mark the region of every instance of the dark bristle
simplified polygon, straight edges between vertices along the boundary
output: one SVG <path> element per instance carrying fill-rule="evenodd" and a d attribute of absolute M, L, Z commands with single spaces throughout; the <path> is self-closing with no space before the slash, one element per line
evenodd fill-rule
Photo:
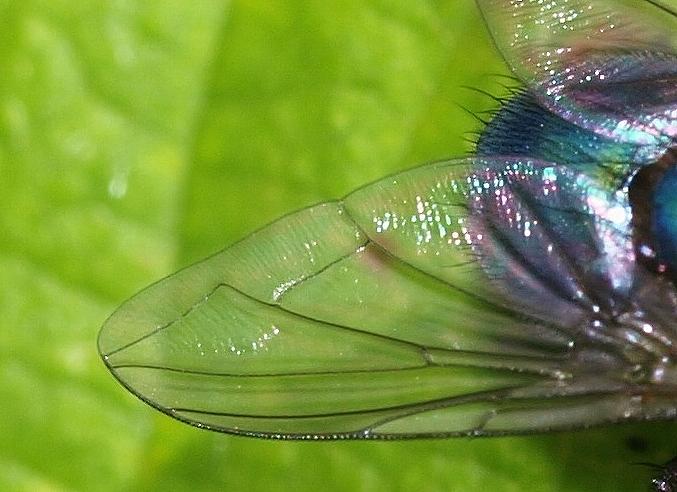
<path fill-rule="evenodd" d="M 484 125 L 488 125 L 489 121 L 484 119 L 480 117 L 480 112 L 473 111 L 466 107 L 456 102 L 456 106 L 460 108 L 479 122 Z"/>
<path fill-rule="evenodd" d="M 476 88 L 469 86 L 460 86 L 461 88 L 483 95 L 496 102 L 502 105 L 506 103 L 510 99 L 498 96 L 497 96 L 489 92 L 482 89 Z"/>

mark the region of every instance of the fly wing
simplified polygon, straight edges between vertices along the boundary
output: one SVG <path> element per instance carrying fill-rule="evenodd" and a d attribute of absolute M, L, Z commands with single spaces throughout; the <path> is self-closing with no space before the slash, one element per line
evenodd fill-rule
<path fill-rule="evenodd" d="M 537 96 L 542 104 L 563 118 L 589 130 L 620 141 L 642 145 L 669 146 L 677 134 L 677 3 L 673 0 L 477 0 L 497 45 L 514 72 Z"/>
<path fill-rule="evenodd" d="M 219 431 L 277 438 L 379 438 L 518 433 L 577 427 L 628 419 L 665 417 L 675 406 L 675 394 L 642 400 L 642 387 L 626 381 L 626 351 L 610 337 L 590 335 L 591 311 L 607 309 L 593 298 L 612 291 L 627 272 L 604 267 L 614 242 L 625 240 L 599 209 L 589 208 L 606 197 L 581 181 L 562 187 L 572 176 L 564 168 L 533 161 L 513 159 L 468 159 L 429 165 L 390 177 L 358 190 L 341 201 L 323 204 L 286 216 L 231 247 L 153 285 L 123 304 L 106 322 L 99 336 L 99 349 L 109 369 L 122 384 L 147 403 L 182 421 Z M 600 242 L 600 227 L 607 235 Z"/>

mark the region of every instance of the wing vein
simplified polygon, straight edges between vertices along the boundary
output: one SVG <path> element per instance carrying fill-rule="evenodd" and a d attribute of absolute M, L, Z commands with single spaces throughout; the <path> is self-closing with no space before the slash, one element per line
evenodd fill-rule
<path fill-rule="evenodd" d="M 411 409 L 416 411 L 400 413 L 392 420 L 434 409 L 481 401 L 491 401 L 508 396 L 512 392 L 526 387 L 519 385 L 517 386 L 510 386 L 496 390 L 486 391 L 457 396 L 441 398 L 404 404 L 365 409 L 338 411 L 340 412 L 325 412 L 302 414 L 293 414 L 289 415 L 279 414 L 264 415 L 260 414 L 246 414 L 195 409 L 179 407 L 165 407 L 168 412 L 188 412 L 197 414 L 241 418 L 280 420 L 287 419 L 294 420 L 353 415 L 375 414 L 385 412 Z"/>
<path fill-rule="evenodd" d="M 318 319 L 288 309 L 278 304 L 269 302 L 256 298 L 237 288 L 229 284 L 221 282 L 212 289 L 197 303 L 192 306 L 177 318 L 122 346 L 105 354 L 104 357 L 109 357 L 141 342 L 165 330 L 187 316 L 201 305 L 205 303 L 218 289 L 223 288 L 230 289 L 240 295 L 254 302 L 299 318 L 303 320 L 309 321 L 323 325 L 348 331 L 358 334 L 381 339 L 394 343 L 402 344 L 416 349 L 423 352 L 427 347 L 416 343 L 382 334 L 368 331 L 357 328 Z M 422 355 L 422 359 L 427 360 L 425 356 Z"/>

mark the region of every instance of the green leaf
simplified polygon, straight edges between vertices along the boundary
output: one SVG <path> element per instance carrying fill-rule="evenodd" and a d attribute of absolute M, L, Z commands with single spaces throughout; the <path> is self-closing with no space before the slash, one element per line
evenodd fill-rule
<path fill-rule="evenodd" d="M 97 356 L 95 340 L 99 328 L 112 309 L 140 288 L 228 244 L 278 216 L 314 202 L 334 198 L 383 175 L 428 160 L 462 155 L 471 149 L 463 142 L 464 132 L 480 128 L 456 103 L 477 111 L 491 107 L 491 99 L 460 87 L 466 85 L 499 93 L 501 80 L 488 74 L 506 73 L 471 0 L 407 1 L 148 1 L 29 1 L 0 3 L 0 197 L 0 403 L 0 489 L 7 490 L 572 490 L 639 490 L 649 472 L 629 462 L 667 460 L 673 452 L 675 425 L 643 425 L 537 437 L 380 443 L 297 443 L 248 440 L 200 431 L 169 419 L 136 400 L 112 379 Z M 632 451 L 624 444 L 628 436 L 643 436 L 649 448 L 643 453 Z"/>

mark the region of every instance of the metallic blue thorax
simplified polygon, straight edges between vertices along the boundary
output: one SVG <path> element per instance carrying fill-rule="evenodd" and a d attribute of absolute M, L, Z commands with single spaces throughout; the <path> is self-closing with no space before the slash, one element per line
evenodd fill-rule
<path fill-rule="evenodd" d="M 657 271 L 667 272 L 674 279 L 674 273 L 677 268 L 677 168 L 674 162 L 662 167 L 651 192 L 641 194 L 641 199 L 630 206 L 630 197 L 634 175 L 641 169 L 660 166 L 657 163 L 667 151 L 665 147 L 627 143 L 604 137 L 567 121 L 540 105 L 531 93 L 522 91 L 517 93 L 500 108 L 481 134 L 477 144 L 477 154 L 483 156 L 525 156 L 568 168 L 589 178 L 596 188 L 609 191 L 610 196 L 616 190 L 621 191 L 618 205 L 628 205 L 635 217 L 646 216 L 650 225 L 644 235 L 636 242 L 638 259 L 648 250 Z M 617 231 L 630 237 L 638 237 L 635 222 L 627 222 L 625 231 Z M 627 203 L 622 203 L 624 194 Z"/>

